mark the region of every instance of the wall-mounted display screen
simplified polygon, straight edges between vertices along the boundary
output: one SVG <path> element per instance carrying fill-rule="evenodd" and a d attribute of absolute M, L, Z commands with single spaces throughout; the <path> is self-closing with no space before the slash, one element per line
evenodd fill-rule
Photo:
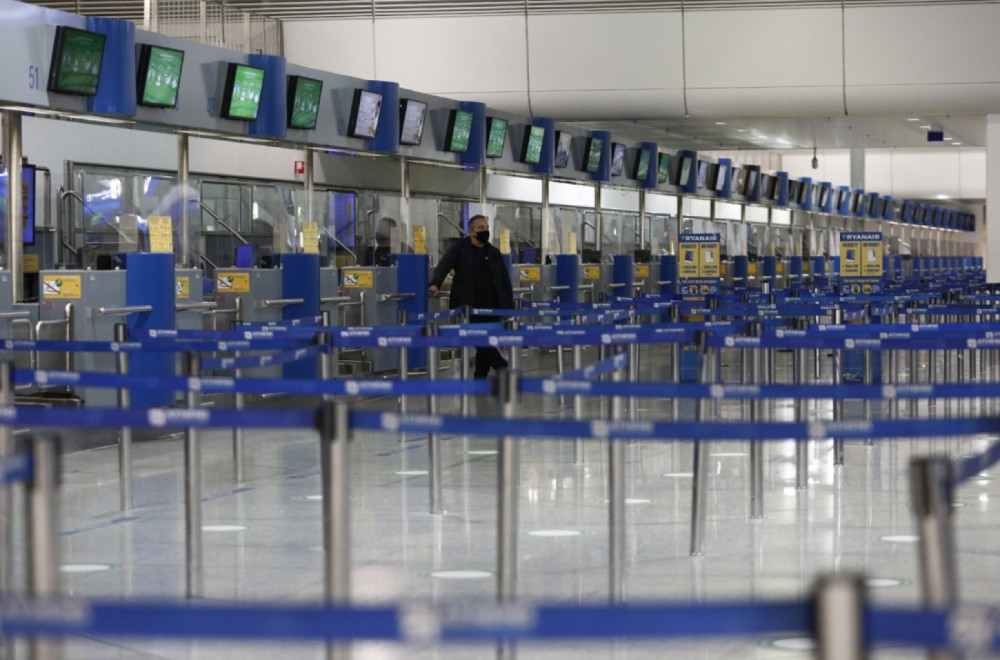
<path fill-rule="evenodd" d="M 697 176 L 697 189 L 702 189 L 707 187 L 708 183 L 709 168 L 710 164 L 706 161 L 698 161 Z"/>
<path fill-rule="evenodd" d="M 22 170 L 21 198 L 22 210 L 22 218 L 21 222 L 22 234 L 22 243 L 27 244 L 33 244 L 35 239 L 35 223 L 36 169 L 34 165 L 23 165 Z M 8 175 L 5 168 L 0 174 L 0 216 L 3 221 L 0 225 L 0 238 L 3 238 L 6 225 L 7 209 L 6 205 L 7 201 Z"/>
<path fill-rule="evenodd" d="M 818 199 L 818 206 L 822 208 L 826 206 L 829 199 L 830 188 L 825 186 L 820 188 Z"/>
<path fill-rule="evenodd" d="M 303 76 L 290 76 L 288 80 L 287 99 L 287 120 L 289 128 L 302 129 L 312 129 L 316 126 L 323 85 L 323 81 Z"/>
<path fill-rule="evenodd" d="M 800 182 L 795 180 L 790 180 L 788 183 L 789 188 L 788 195 L 788 199 L 792 201 L 798 202 L 798 197 L 800 186 Z"/>
<path fill-rule="evenodd" d="M 63 26 L 57 26 L 49 73 L 48 90 L 52 92 L 83 95 L 92 95 L 96 94 L 102 66 L 105 42 L 106 38 L 104 34 Z"/>
<path fill-rule="evenodd" d="M 573 135 L 565 131 L 557 131 L 555 135 L 555 151 L 554 168 L 564 168 L 568 167 L 570 161 L 571 149 Z"/>
<path fill-rule="evenodd" d="M 867 198 L 865 210 L 866 215 L 871 216 L 875 216 L 879 207 L 879 199 L 876 193 L 870 193 Z"/>
<path fill-rule="evenodd" d="M 544 127 L 538 126 L 528 126 L 525 134 L 521 160 L 525 163 L 532 164 L 538 164 L 541 159 L 542 147 L 544 139 L 545 131 Z"/>
<path fill-rule="evenodd" d="M 680 166 L 678 172 L 677 179 L 675 183 L 679 186 L 686 186 L 690 180 L 693 159 L 688 156 L 682 157 Z"/>
<path fill-rule="evenodd" d="M 747 174 L 744 189 L 744 195 L 750 195 L 756 191 L 760 174 L 758 170 L 754 169 L 747 170 Z"/>
<path fill-rule="evenodd" d="M 812 184 L 807 182 L 800 182 L 797 198 L 797 202 L 801 205 L 805 204 L 810 201 L 810 197 L 812 192 Z"/>
<path fill-rule="evenodd" d="M 351 137 L 371 139 L 375 137 L 380 116 L 382 101 L 382 94 L 363 89 L 355 89 L 348 127 L 348 135 Z"/>
<path fill-rule="evenodd" d="M 466 152 L 468 148 L 474 116 L 472 112 L 461 110 L 451 110 L 449 116 L 446 133 L 445 142 L 445 151 L 460 153 Z"/>
<path fill-rule="evenodd" d="M 776 176 L 772 176 L 773 187 L 768 188 L 770 193 L 769 198 L 773 201 L 777 201 L 781 195 L 783 185 L 783 181 L 780 177 Z"/>
<path fill-rule="evenodd" d="M 716 171 L 713 188 L 717 192 L 721 192 L 725 186 L 726 177 L 729 166 L 723 164 L 719 164 Z"/>
<path fill-rule="evenodd" d="M 612 143 L 612 149 L 611 176 L 621 176 L 624 169 L 624 163 L 626 151 L 626 145 L 621 143 Z"/>
<path fill-rule="evenodd" d="M 598 172 L 603 151 L 604 141 L 602 138 L 594 138 L 592 137 L 587 139 L 584 160 L 584 171 L 592 174 Z"/>
<path fill-rule="evenodd" d="M 428 104 L 417 100 L 404 98 L 400 102 L 400 135 L 399 142 L 403 145 L 415 146 L 421 144 Z"/>
<path fill-rule="evenodd" d="M 221 107 L 221 117 L 226 118 L 244 120 L 255 120 L 258 114 L 265 75 L 265 70 L 242 64 L 228 63 Z"/>
<path fill-rule="evenodd" d="M 496 117 L 487 117 L 487 132 L 486 157 L 493 158 L 499 158 L 503 156 L 509 123 L 507 119 Z"/>
<path fill-rule="evenodd" d="M 141 44 L 137 68 L 137 102 L 141 105 L 157 107 L 172 107 L 176 106 L 184 56 L 184 51 L 147 44 Z"/>
<path fill-rule="evenodd" d="M 652 150 L 648 149 L 640 149 L 636 158 L 632 174 L 632 178 L 643 182 L 648 176 L 650 162 L 652 154 Z"/>
<path fill-rule="evenodd" d="M 670 159 L 670 155 L 666 153 L 658 153 L 658 165 L 657 180 L 659 184 L 666 183 L 669 177 Z"/>
<path fill-rule="evenodd" d="M 850 211 L 853 213 L 860 213 L 863 207 L 864 197 L 862 193 L 855 193 L 852 200 Z"/>

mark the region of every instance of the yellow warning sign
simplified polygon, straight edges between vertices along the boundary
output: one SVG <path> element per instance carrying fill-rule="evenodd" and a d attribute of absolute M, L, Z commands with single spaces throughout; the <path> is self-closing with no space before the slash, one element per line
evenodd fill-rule
<path fill-rule="evenodd" d="M 232 271 L 221 271 L 216 273 L 215 282 L 216 291 L 220 293 L 246 293 L 250 292 L 250 274 L 246 272 Z"/>
<path fill-rule="evenodd" d="M 576 254 L 578 250 L 577 249 L 577 232 L 570 232 L 568 236 L 568 245 L 567 254 Z"/>
<path fill-rule="evenodd" d="M 318 223 L 314 222 L 306 222 L 302 224 L 302 245 L 303 253 L 308 254 L 319 254 L 319 230 Z"/>
<path fill-rule="evenodd" d="M 46 299 L 77 299 L 81 298 L 82 285 L 80 275 L 44 275 L 42 279 L 42 297 Z"/>
<path fill-rule="evenodd" d="M 583 280 L 598 280 L 600 277 L 600 273 L 601 267 L 598 265 L 583 265 Z"/>
<path fill-rule="evenodd" d="M 635 264 L 634 267 L 634 277 L 637 279 L 648 279 L 650 274 L 650 268 L 648 264 Z"/>
<path fill-rule="evenodd" d="M 190 279 L 187 277 L 175 277 L 175 298 L 180 299 L 190 299 Z"/>
<path fill-rule="evenodd" d="M 344 269 L 343 274 L 343 286 L 346 288 L 373 288 L 373 272 L 369 270 Z"/>
<path fill-rule="evenodd" d="M 23 254 L 22 257 L 23 273 L 37 273 L 39 270 L 39 255 L 35 254 Z"/>
<path fill-rule="evenodd" d="M 423 226 L 415 225 L 413 228 L 413 245 L 414 253 L 419 254 L 427 254 L 426 237 L 426 228 Z"/>
<path fill-rule="evenodd" d="M 500 243 L 499 248 L 502 254 L 511 254 L 511 248 L 510 241 L 511 233 L 509 229 L 502 229 L 500 232 Z"/>
<path fill-rule="evenodd" d="M 540 266 L 519 266 L 519 273 L 521 282 L 541 282 L 541 270 Z"/>
<path fill-rule="evenodd" d="M 173 253 L 171 217 L 167 216 L 148 216 L 148 223 L 150 242 L 150 252 L 163 253 Z"/>

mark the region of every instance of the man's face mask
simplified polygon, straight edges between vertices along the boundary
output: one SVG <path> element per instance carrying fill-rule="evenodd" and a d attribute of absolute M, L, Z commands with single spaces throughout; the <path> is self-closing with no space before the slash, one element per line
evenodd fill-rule
<path fill-rule="evenodd" d="M 477 231 L 475 235 L 477 240 L 483 243 L 487 243 L 490 237 L 490 233 L 488 229 Z"/>

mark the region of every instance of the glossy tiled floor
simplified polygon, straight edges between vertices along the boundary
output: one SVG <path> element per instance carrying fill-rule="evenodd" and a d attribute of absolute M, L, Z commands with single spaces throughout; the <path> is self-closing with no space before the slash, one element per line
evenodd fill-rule
<path fill-rule="evenodd" d="M 627 601 L 804 598 L 817 574 L 837 570 L 862 570 L 869 578 L 875 603 L 917 605 L 919 584 L 906 466 L 913 453 L 945 452 L 954 456 L 984 449 L 991 438 L 955 438 L 932 441 L 879 441 L 873 446 L 848 442 L 845 467 L 833 468 L 831 442 L 812 443 L 809 490 L 796 490 L 792 442 L 770 443 L 765 452 L 765 516 L 761 521 L 748 519 L 748 447 L 745 442 L 712 444 L 706 556 L 689 557 L 691 443 L 643 443 L 628 444 Z M 495 595 L 496 439 L 451 437 L 444 439 L 445 515 L 428 514 L 427 438 L 364 434 L 351 444 L 353 591 L 357 604 L 394 603 L 426 599 L 444 603 L 468 597 L 488 599 Z M 322 562 L 317 439 L 312 433 L 247 432 L 246 484 L 233 484 L 230 432 L 205 434 L 205 596 L 212 600 L 299 602 L 320 600 Z M 125 517 L 118 510 L 117 452 L 109 446 L 65 455 L 61 503 L 63 563 L 108 565 L 107 570 L 62 573 L 64 591 L 75 596 L 183 596 L 184 587 L 182 440 L 176 436 L 135 445 L 135 510 Z M 606 447 L 594 441 L 586 444 L 584 464 L 574 464 L 572 441 L 525 440 L 521 455 L 519 562 L 519 593 L 524 600 L 600 603 L 607 600 L 608 572 Z M 518 658 L 551 660 L 601 658 L 637 660 L 658 658 L 793 660 L 812 657 L 799 640 L 744 638 L 688 642 L 647 642 L 524 644 L 518 648 Z M 1000 529 L 995 523 L 1000 481 L 984 478 L 962 486 L 957 494 L 957 538 L 963 601 L 995 604 L 1000 592 Z M 325 654 L 320 644 L 189 642 L 122 639 L 67 641 L 63 648 L 68 659 L 320 659 Z M 359 642 L 352 657 L 363 660 L 493 658 L 491 645 L 422 647 Z M 572 416 L 572 403 L 540 398 L 524 401 L 524 415 Z M 672 408 L 667 401 L 641 400 L 639 415 L 664 419 Z M 653 354 L 643 357 L 642 378 L 659 379 L 667 357 Z M 878 648 L 877 659 L 922 657 L 914 648 Z M 768 404 L 776 418 L 789 418 L 790 403 Z M 473 571 L 471 580 L 448 577 L 450 571 Z M 390 409 L 397 401 L 382 399 L 365 404 Z M 727 404 L 721 415 L 737 416 L 739 404 Z M 829 403 L 812 410 L 812 416 L 829 416 Z M 491 408 L 492 401 L 476 401 L 481 411 Z M 445 412 L 455 410 L 456 402 L 446 401 Z M 848 417 L 862 412 L 848 406 Z"/>

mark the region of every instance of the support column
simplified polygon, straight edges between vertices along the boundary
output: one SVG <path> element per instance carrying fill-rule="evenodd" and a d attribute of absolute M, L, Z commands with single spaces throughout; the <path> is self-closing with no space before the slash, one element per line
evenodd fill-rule
<path fill-rule="evenodd" d="M 865 189 L 865 149 L 861 148 L 852 148 L 850 151 L 850 183 L 852 190 Z"/>
<path fill-rule="evenodd" d="M 22 122 L 20 113 L 6 110 L 3 114 L 3 162 L 8 174 L 7 197 L 5 203 L 7 209 L 5 233 L 10 239 L 6 241 L 6 264 L 11 273 L 13 294 L 11 299 L 15 302 L 23 301 L 23 284 L 22 229 L 21 225 L 24 200 L 22 196 Z"/>
<path fill-rule="evenodd" d="M 189 170 L 189 139 L 187 133 L 178 133 L 178 173 L 177 182 L 182 194 L 180 214 L 180 229 L 179 233 L 180 241 L 180 258 L 178 262 L 181 267 L 192 267 L 192 262 L 190 256 L 190 224 L 189 201 L 188 196 L 190 175 Z M 195 262 L 193 266 L 198 267 L 201 263 Z M 198 200 L 200 204 L 200 194 Z"/>
<path fill-rule="evenodd" d="M 985 224 L 980 217 L 977 227 L 977 232 L 985 233 L 986 256 L 985 263 L 987 282 L 1000 282 L 1000 114 L 991 114 L 987 116 L 986 181 L 986 201 Z"/>

